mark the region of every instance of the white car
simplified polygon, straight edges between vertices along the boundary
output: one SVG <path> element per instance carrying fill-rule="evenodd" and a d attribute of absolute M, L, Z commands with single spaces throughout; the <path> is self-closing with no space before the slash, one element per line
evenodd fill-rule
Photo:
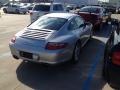
<path fill-rule="evenodd" d="M 15 4 L 10 4 L 10 5 L 3 7 L 4 14 L 5 13 L 21 13 L 26 14 L 28 11 L 29 10 L 25 7 Z"/>
<path fill-rule="evenodd" d="M 79 61 L 80 59 L 80 52 L 82 47 L 86 44 L 87 44 L 87 41 L 92 38 L 92 24 L 84 21 L 80 16 L 76 14 L 66 13 L 50 13 L 52 14 L 47 14 L 42 16 L 36 21 L 31 24 L 21 31 L 16 34 L 15 35 L 11 40 L 9 45 L 12 55 L 15 59 L 20 59 L 29 61 L 34 62 L 41 63 L 56 64 L 64 62 L 70 60 L 75 63 Z"/>
<path fill-rule="evenodd" d="M 58 3 L 39 3 L 41 4 L 36 4 L 30 12 L 31 23 L 37 20 L 40 16 L 50 13 L 56 13 L 61 12 L 59 13 L 64 12 L 65 12 L 64 7 L 62 4 Z"/>

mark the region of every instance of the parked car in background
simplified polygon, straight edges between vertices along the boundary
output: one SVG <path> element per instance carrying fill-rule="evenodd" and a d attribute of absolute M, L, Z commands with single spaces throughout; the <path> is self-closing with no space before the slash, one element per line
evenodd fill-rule
<path fill-rule="evenodd" d="M 0 9 L 3 5 L 0 1 Z"/>
<path fill-rule="evenodd" d="M 12 54 L 15 59 L 21 59 L 30 61 L 35 62 L 42 63 L 55 64 L 71 60 L 74 62 L 75 62 L 79 61 L 80 57 L 80 51 L 81 49 L 87 42 L 92 36 L 92 24 L 90 23 L 86 23 L 80 16 L 76 14 L 66 13 L 52 13 L 40 17 L 39 19 L 30 25 L 28 26 L 23 30 L 17 33 L 11 40 L 9 45 Z"/>
<path fill-rule="evenodd" d="M 108 18 L 108 15 L 103 7 L 97 6 L 86 6 L 82 8 L 81 7 L 80 11 L 78 11 L 75 13 L 81 16 L 86 20 L 84 21 L 87 21 L 92 23 L 94 27 L 98 27 L 100 29 L 101 26 L 103 22 L 106 22 Z"/>
<path fill-rule="evenodd" d="M 104 8 L 105 8 L 107 12 L 111 12 L 113 14 L 117 13 L 116 12 L 116 7 L 112 6 L 104 6 Z"/>
<path fill-rule="evenodd" d="M 115 22 L 114 20 L 114 25 L 118 26 L 116 27 L 115 31 L 112 32 L 108 41 L 107 42 L 105 49 L 104 58 L 103 72 L 103 76 L 106 81 L 114 88 L 116 89 L 114 90 L 120 90 L 120 22 L 116 20 Z"/>
<path fill-rule="evenodd" d="M 75 10 L 76 6 L 75 4 L 68 4 L 66 7 L 66 11 L 70 12 L 71 10 Z"/>
<path fill-rule="evenodd" d="M 64 12 L 65 12 L 64 7 L 62 4 L 58 3 L 39 3 L 41 4 L 36 4 L 33 8 L 30 13 L 31 23 L 37 20 L 40 16 L 50 13 Z"/>
<path fill-rule="evenodd" d="M 32 9 L 34 5 L 34 3 L 20 3 L 20 5 L 28 9 L 28 10 L 32 10 Z"/>
<path fill-rule="evenodd" d="M 25 14 L 29 11 L 28 10 L 26 7 L 22 6 L 21 6 L 18 4 L 10 4 L 8 5 L 3 7 L 4 14 L 5 13 L 15 13 L 19 14 L 20 13 Z"/>

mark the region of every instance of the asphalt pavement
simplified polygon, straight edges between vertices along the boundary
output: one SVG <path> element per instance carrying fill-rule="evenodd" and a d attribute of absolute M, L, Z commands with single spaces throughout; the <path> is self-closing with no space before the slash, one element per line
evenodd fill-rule
<path fill-rule="evenodd" d="M 14 35 L 17 32 L 21 30 L 30 23 L 29 15 L 22 15 L 4 14 L 0 19 L 0 90 L 113 90 L 113 89 L 109 87 L 109 85 L 103 80 L 102 75 L 102 68 L 103 62 L 104 50 L 106 42 L 107 41 L 111 31 L 111 26 L 109 25 L 103 27 L 100 31 L 96 30 L 95 31 L 93 35 L 93 37 L 85 46 L 82 50 L 81 52 L 81 56 L 80 61 L 76 64 L 72 64 L 69 62 L 64 63 L 59 65 L 52 65 L 38 64 L 34 63 L 22 62 L 22 60 L 17 60 L 13 59 L 10 53 L 9 46 L 8 44 L 10 40 Z M 113 17 L 116 17 L 116 15 L 113 15 Z M 117 15 L 118 18 L 120 15 Z"/>

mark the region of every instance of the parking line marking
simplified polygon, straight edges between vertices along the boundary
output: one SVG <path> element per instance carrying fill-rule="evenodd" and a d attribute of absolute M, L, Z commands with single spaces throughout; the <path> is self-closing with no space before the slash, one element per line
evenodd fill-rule
<path fill-rule="evenodd" d="M 11 54 L 11 52 L 7 52 L 2 54 L 1 53 L 0 58 L 9 57 Z"/>
<path fill-rule="evenodd" d="M 100 45 L 99 49 L 100 47 L 100 51 L 98 52 L 101 52 L 97 54 L 93 61 L 93 63 L 88 74 L 88 76 L 86 80 L 84 81 L 83 85 L 82 90 L 90 90 L 90 87 L 91 81 L 93 78 L 93 76 L 95 72 L 96 68 L 99 63 L 101 59 L 97 59 L 102 55 L 102 52 L 103 48 L 102 50 Z"/>

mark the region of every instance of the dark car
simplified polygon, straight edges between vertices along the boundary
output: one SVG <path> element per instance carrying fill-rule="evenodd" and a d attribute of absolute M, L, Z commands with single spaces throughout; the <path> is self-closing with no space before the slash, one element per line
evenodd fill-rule
<path fill-rule="evenodd" d="M 117 13 L 116 12 L 116 7 L 112 6 L 106 6 L 103 8 L 105 8 L 107 12 L 111 12 L 113 14 Z"/>
<path fill-rule="evenodd" d="M 118 21 L 115 21 L 114 25 L 115 24 L 117 26 L 110 36 L 109 40 L 108 40 L 105 48 L 104 59 L 103 72 L 103 76 L 104 78 L 110 85 L 111 86 L 116 89 L 119 90 L 120 90 L 120 26 Z"/>
<path fill-rule="evenodd" d="M 81 8 L 79 12 L 76 13 L 78 14 L 84 18 L 87 22 L 91 22 L 92 23 L 94 27 L 98 27 L 100 29 L 101 26 L 103 21 L 106 22 L 106 20 L 108 17 L 107 16 L 104 8 L 99 6 L 86 6 L 82 8 Z"/>

